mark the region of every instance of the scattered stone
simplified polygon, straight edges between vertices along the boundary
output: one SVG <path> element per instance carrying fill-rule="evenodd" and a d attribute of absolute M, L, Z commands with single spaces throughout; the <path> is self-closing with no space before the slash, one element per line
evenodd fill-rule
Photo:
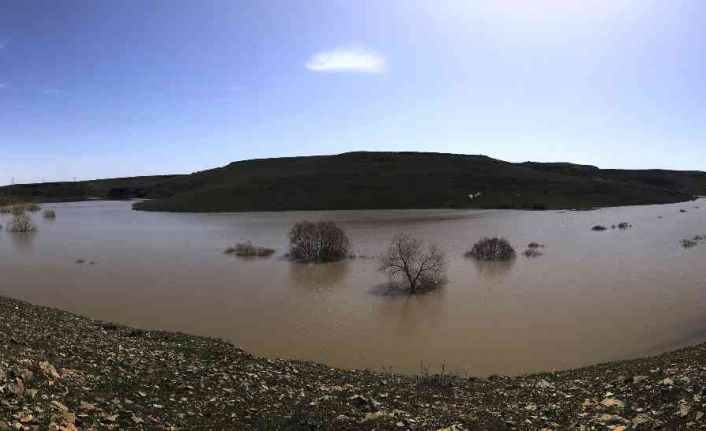
<path fill-rule="evenodd" d="M 39 368 L 48 379 L 58 379 L 61 377 L 53 365 L 52 365 L 47 361 L 43 361 L 39 363 Z"/>
<path fill-rule="evenodd" d="M 606 398 L 601 401 L 602 405 L 606 407 L 612 408 L 616 408 L 620 409 L 624 408 L 624 403 L 621 401 L 617 399 L 613 398 Z"/>
<path fill-rule="evenodd" d="M 640 413 L 633 418 L 631 422 L 633 427 L 637 429 L 641 429 L 642 426 L 648 427 L 654 422 L 652 418 L 648 415 L 643 413 Z"/>

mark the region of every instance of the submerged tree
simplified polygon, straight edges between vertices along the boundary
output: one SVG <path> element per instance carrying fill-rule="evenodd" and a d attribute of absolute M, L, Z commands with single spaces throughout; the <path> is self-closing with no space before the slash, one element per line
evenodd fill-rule
<path fill-rule="evenodd" d="M 350 240 L 342 229 L 334 223 L 329 221 L 314 222 L 302 221 L 295 224 L 292 228 L 289 235 L 290 239 L 290 255 L 294 260 L 305 262 L 322 263 L 336 261 L 347 257 L 350 246 Z"/>
<path fill-rule="evenodd" d="M 397 235 L 391 241 L 385 254 L 382 256 L 379 269 L 388 275 L 392 281 L 399 285 L 404 285 L 412 294 L 433 289 L 439 286 L 444 278 L 446 266 L 446 259 L 444 253 L 435 245 L 427 245 L 421 240 L 405 235 Z"/>

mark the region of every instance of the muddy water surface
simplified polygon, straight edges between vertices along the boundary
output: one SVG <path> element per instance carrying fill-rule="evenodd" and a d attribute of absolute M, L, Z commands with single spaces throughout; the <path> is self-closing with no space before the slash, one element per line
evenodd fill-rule
<path fill-rule="evenodd" d="M 132 211 L 129 202 L 90 202 L 44 205 L 57 211 L 56 221 L 35 216 L 39 231 L 30 235 L 0 232 L 0 294 L 139 327 L 173 330 L 225 338 L 258 355 L 315 360 L 340 367 L 383 369 L 412 373 L 420 370 L 420 363 L 437 371 L 441 367 L 470 375 L 511 374 L 572 367 L 659 352 L 706 339 L 706 243 L 684 250 L 679 240 L 706 233 L 706 200 L 674 205 L 615 208 L 581 212 L 426 210 L 200 214 L 145 213 Z M 449 257 L 448 284 L 434 293 L 412 297 L 389 297 L 371 293 L 386 279 L 378 272 L 375 257 L 384 249 L 386 241 L 400 231 L 439 244 Z M 332 219 L 344 227 L 353 241 L 355 253 L 366 257 L 320 266 L 289 263 L 283 257 L 289 226 L 300 219 Z M 531 259 L 521 255 L 511 264 L 479 265 L 462 257 L 477 239 L 489 235 L 505 235 L 521 254 L 530 240 L 544 244 L 543 256 Z M 228 245 L 247 240 L 279 250 L 272 258 L 245 260 L 222 254 Z M 632 222 L 632 229 L 591 232 L 593 224 L 611 225 L 623 221 Z M 0 215 L 0 224 L 8 224 L 10 217 Z"/>

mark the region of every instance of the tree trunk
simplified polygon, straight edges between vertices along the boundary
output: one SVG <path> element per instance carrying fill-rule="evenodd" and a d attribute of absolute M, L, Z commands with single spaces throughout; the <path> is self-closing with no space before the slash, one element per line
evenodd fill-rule
<path fill-rule="evenodd" d="M 410 285 L 410 293 L 414 294 L 416 290 L 416 280 L 414 280 L 408 273 L 408 278 Z"/>

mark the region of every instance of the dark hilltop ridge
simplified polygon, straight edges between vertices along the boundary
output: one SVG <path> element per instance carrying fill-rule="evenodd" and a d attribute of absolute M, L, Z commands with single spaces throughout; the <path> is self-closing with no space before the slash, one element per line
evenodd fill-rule
<path fill-rule="evenodd" d="M 15 185 L 0 188 L 0 194 L 10 198 L 39 201 L 62 201 L 96 199 L 149 199 L 134 206 L 137 210 L 202 212 L 282 210 L 454 208 L 573 209 L 628 205 L 674 203 L 691 200 L 697 195 L 706 195 L 706 173 L 697 171 L 639 170 L 601 169 L 591 166 L 562 163 L 511 163 L 482 156 L 435 153 L 389 152 L 351 152 L 337 155 L 260 159 L 235 162 L 223 167 L 185 175 L 153 176 L 76 182 Z"/>
<path fill-rule="evenodd" d="M 176 333 L 139 330 L 90 319 L 0 296 L 0 430 L 67 430 L 112 429 L 174 430 L 490 430 L 650 430 L 703 429 L 706 425 L 706 345 L 702 344 L 653 357 L 596 365 L 579 369 L 514 377 L 469 378 L 451 375 L 406 376 L 389 373 L 337 369 L 311 362 L 256 357 L 225 341 Z"/>

